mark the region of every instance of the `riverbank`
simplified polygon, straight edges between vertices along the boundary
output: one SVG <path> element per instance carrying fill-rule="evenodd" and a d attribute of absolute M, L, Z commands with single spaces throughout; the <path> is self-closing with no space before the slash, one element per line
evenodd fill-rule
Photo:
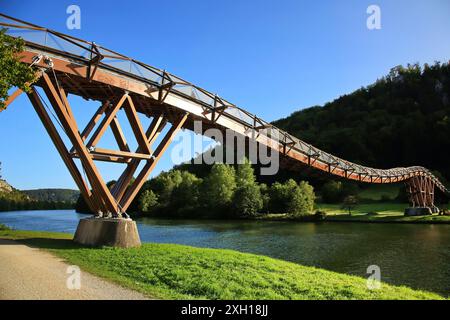
<path fill-rule="evenodd" d="M 0 238 L 14 240 L 31 247 L 35 247 L 48 251 L 72 264 L 80 266 L 82 270 L 106 278 L 123 286 L 153 297 L 165 299 L 442 299 L 443 297 L 437 294 L 383 283 L 380 290 L 369 290 L 364 278 L 333 272 L 252 254 L 248 254 L 230 250 L 197 248 L 183 245 L 161 244 L 148 243 L 139 248 L 129 249 L 105 248 L 87 248 L 76 245 L 71 240 L 72 235 L 61 233 L 4 230 L 0 230 Z"/>
<path fill-rule="evenodd" d="M 450 216 L 440 215 L 436 214 L 424 216 L 404 216 L 404 210 L 409 204 L 396 203 L 394 202 L 375 202 L 371 203 L 363 203 L 351 210 L 351 215 L 348 211 L 337 204 L 326 204 L 320 203 L 316 204 L 315 209 L 323 214 L 300 217 L 292 217 L 286 214 L 267 214 L 259 216 L 257 219 L 271 221 L 286 221 L 309 222 L 327 221 L 328 222 L 350 222 L 373 223 L 406 223 L 429 224 L 450 224 Z"/>

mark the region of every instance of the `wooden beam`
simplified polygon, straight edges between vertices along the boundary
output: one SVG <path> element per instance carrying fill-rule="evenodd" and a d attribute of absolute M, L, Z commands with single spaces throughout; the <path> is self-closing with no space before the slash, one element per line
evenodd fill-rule
<path fill-rule="evenodd" d="M 122 208 L 126 211 L 134 198 L 142 186 L 145 182 L 151 172 L 165 151 L 172 141 L 174 137 L 185 122 L 188 118 L 188 114 L 186 113 L 175 123 L 172 126 L 165 136 L 156 149 L 152 159 L 148 160 L 146 164 L 132 185 L 128 189 L 120 203 Z"/>
<path fill-rule="evenodd" d="M 116 141 L 117 142 L 120 149 L 122 151 L 130 152 L 130 149 L 127 142 L 122 130 L 119 122 L 117 116 L 115 116 L 111 123 L 111 128 Z"/>
<path fill-rule="evenodd" d="M 73 178 L 88 206 L 92 212 L 97 212 L 99 208 L 97 203 L 94 200 L 91 192 L 86 182 L 83 178 L 76 165 L 70 156 L 63 141 L 45 109 L 34 87 L 32 87 L 31 92 L 27 94 L 34 108 L 61 157 Z"/>
<path fill-rule="evenodd" d="M 6 110 L 7 107 L 19 96 L 23 93 L 23 90 L 19 89 L 17 89 L 8 97 L 4 103 L 4 108 L 2 109 L 0 109 L 0 112 Z"/>
<path fill-rule="evenodd" d="M 104 212 L 110 212 L 113 214 L 120 214 L 121 211 L 106 184 L 103 180 L 79 133 L 76 129 L 76 125 L 74 123 L 74 119 L 69 118 L 66 112 L 64 112 L 65 107 L 60 98 L 53 84 L 47 74 L 43 72 L 43 78 L 44 80 L 43 87 L 52 106 L 56 113 L 59 120 L 75 149 L 80 156 L 81 161 L 91 182 L 91 185 L 98 198 L 105 202 Z M 71 108 L 68 104 L 67 108 Z"/>
<path fill-rule="evenodd" d="M 149 147 L 148 146 L 146 137 L 140 121 L 138 116 L 133 102 L 130 96 L 127 96 L 128 103 L 124 108 L 128 119 L 129 119 L 130 124 L 134 133 L 141 150 L 141 152 L 148 154 L 152 153 L 151 152 Z"/>
<path fill-rule="evenodd" d="M 124 151 L 112 150 L 100 148 L 95 148 L 95 150 L 91 151 L 91 154 L 105 155 L 125 158 L 144 159 L 146 160 L 151 159 L 151 155 L 139 153 L 128 152 Z"/>
<path fill-rule="evenodd" d="M 87 144 L 88 149 L 89 148 L 95 146 L 103 135 L 108 127 L 111 123 L 119 110 L 125 101 L 129 93 L 125 93 L 119 100 L 110 110 L 106 112 L 106 115 L 103 119 L 99 126 Z"/>
<path fill-rule="evenodd" d="M 125 192 L 133 177 L 133 176 L 139 165 L 140 161 L 139 159 L 132 159 L 125 170 L 120 177 L 117 182 L 112 191 L 112 192 L 116 199 L 120 202 Z M 153 119 L 146 133 L 147 141 L 150 150 L 152 145 L 156 139 L 167 123 L 165 118 L 161 115 Z M 136 153 L 140 151 L 140 147 L 137 147 Z"/>

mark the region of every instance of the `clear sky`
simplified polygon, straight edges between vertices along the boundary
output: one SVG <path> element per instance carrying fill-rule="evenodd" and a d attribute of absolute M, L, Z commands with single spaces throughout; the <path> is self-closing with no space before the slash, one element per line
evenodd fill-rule
<path fill-rule="evenodd" d="M 169 1 L 48 1 L 10 1 L 0 0 L 0 12 L 52 29 L 91 41 L 178 75 L 221 96 L 269 121 L 284 117 L 299 109 L 324 103 L 373 82 L 397 65 L 418 62 L 448 61 L 450 57 L 450 0 L 409 1 L 398 0 L 368 1 L 364 0 L 318 1 L 209 0 Z M 0 158 L 3 176 L 14 186 L 20 189 L 51 187 L 76 187 L 25 95 L 21 96 L 7 111 L 0 113 Z M 68 30 L 66 9 L 71 3 L 81 7 L 81 30 Z M 381 10 L 381 30 L 369 30 L 366 25 L 368 5 L 377 4 Z M 71 98 L 81 123 L 85 122 L 98 104 Z M 116 178 L 120 170 L 108 165 L 101 165 L 101 170 L 107 180 Z M 169 150 L 158 165 L 154 174 L 172 167 Z"/>

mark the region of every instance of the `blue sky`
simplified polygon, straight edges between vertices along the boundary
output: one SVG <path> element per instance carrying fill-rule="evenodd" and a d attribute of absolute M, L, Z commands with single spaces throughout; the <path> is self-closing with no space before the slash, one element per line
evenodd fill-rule
<path fill-rule="evenodd" d="M 284 117 L 301 108 L 323 104 L 358 88 L 372 83 L 396 65 L 418 62 L 448 61 L 450 57 L 450 0 L 412 1 L 298 1 L 226 0 L 218 1 L 131 1 L 126 2 L 104 1 L 26 1 L 0 1 L 0 12 L 43 26 L 97 43 L 152 65 L 169 71 L 220 95 L 269 121 Z M 76 187 L 26 97 L 22 95 L 7 111 L 0 113 L 0 159 L 3 163 L 2 174 L 11 184 L 20 189 L 48 187 Z M 81 30 L 68 30 L 66 26 L 66 7 L 76 3 L 81 9 Z M 73 106 L 80 118 L 80 124 L 85 122 L 98 104 L 71 97 Z M 381 10 L 381 30 L 370 30 L 366 28 L 367 6 L 377 4 Z M 117 178 L 121 169 L 101 164 L 100 168 L 106 180 Z M 169 150 L 155 169 L 154 174 L 172 167 Z"/>

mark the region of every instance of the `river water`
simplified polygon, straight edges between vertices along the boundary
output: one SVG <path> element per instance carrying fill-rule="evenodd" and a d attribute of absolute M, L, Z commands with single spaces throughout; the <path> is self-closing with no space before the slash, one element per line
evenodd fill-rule
<path fill-rule="evenodd" d="M 367 268 L 372 264 L 380 267 L 382 281 L 440 293 L 450 297 L 450 225 L 410 224 L 329 223 L 309 223 L 254 221 L 179 220 L 141 218 L 137 220 L 138 227 L 142 242 L 173 243 L 202 247 L 234 249 L 239 251 L 260 254 L 305 265 L 314 266 L 334 271 L 367 277 Z M 79 219 L 86 217 L 71 210 L 62 211 L 32 211 L 0 212 L 0 222 L 16 229 L 49 231 L 74 233 Z"/>

